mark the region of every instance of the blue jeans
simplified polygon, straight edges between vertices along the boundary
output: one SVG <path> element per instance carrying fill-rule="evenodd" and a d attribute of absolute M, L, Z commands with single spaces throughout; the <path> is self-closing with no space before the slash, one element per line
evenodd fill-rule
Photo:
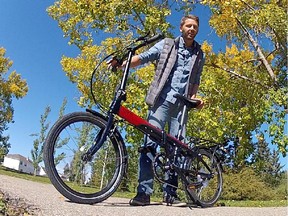
<path fill-rule="evenodd" d="M 177 136 L 178 134 L 181 117 L 183 107 L 177 103 L 173 104 L 161 98 L 159 98 L 158 102 L 149 111 L 148 122 L 157 127 L 163 130 L 166 124 L 168 124 L 168 132 L 170 135 Z M 152 161 L 151 154 L 141 152 L 139 160 L 139 174 L 137 192 L 144 193 L 151 195 L 153 191 L 153 178 Z M 178 185 L 178 177 L 175 172 L 171 173 L 167 172 L 165 177 L 168 183 L 173 185 L 177 187 Z M 176 188 L 170 186 L 166 184 L 163 184 L 164 195 L 168 194 L 176 197 Z M 146 136 L 144 138 L 144 146 L 151 146 L 155 148 L 157 144 Z M 182 134 L 185 138 L 185 129 Z"/>

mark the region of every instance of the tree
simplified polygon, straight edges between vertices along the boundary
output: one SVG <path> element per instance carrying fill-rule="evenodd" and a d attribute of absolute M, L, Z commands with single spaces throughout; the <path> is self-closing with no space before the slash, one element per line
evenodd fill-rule
<path fill-rule="evenodd" d="M 43 151 L 44 145 L 46 138 L 50 125 L 47 121 L 49 115 L 51 111 L 50 105 L 45 108 L 44 114 L 40 116 L 40 132 L 35 134 L 30 135 L 33 136 L 38 137 L 34 140 L 33 144 L 33 148 L 31 151 L 32 160 L 34 168 L 34 175 L 36 175 L 39 167 L 39 165 L 43 160 Z M 65 97 L 60 108 L 59 113 L 59 117 L 57 118 L 61 118 L 64 114 L 66 108 L 67 100 Z M 62 154 L 57 156 L 54 161 L 56 165 L 66 156 Z M 57 144 L 56 148 L 64 145 L 69 141 L 66 139 L 62 140 L 59 140 Z"/>
<path fill-rule="evenodd" d="M 165 33 L 170 26 L 165 20 L 165 16 L 169 14 L 168 2 L 164 1 L 160 1 L 156 4 L 152 0 L 144 1 L 104 1 L 74 1 L 64 0 L 56 3 L 47 9 L 50 16 L 58 22 L 65 35 L 70 38 L 70 44 L 74 44 L 81 50 L 81 54 L 77 58 L 63 57 L 61 63 L 65 72 L 70 81 L 76 84 L 81 94 L 78 103 L 82 106 L 92 106 L 93 102 L 89 88 L 91 74 L 96 64 L 98 64 L 103 56 L 116 50 L 120 50 L 133 40 L 133 34 L 142 34 L 149 31 L 153 34 L 159 29 Z M 150 81 L 153 75 L 154 66 L 150 65 L 135 72 L 129 80 L 129 91 L 126 105 L 139 115 L 146 116 L 147 111 L 147 107 L 144 102 L 144 98 Z M 94 87 L 97 99 L 104 107 L 108 107 L 120 77 L 106 70 L 106 65 L 102 64 L 100 68 L 96 73 Z M 140 141 L 144 136 L 138 132 L 131 128 L 124 128 L 127 132 L 126 142 L 133 144 L 131 147 L 134 152 L 137 152 L 137 145 L 132 146 Z M 107 35 L 111 32 L 117 36 L 113 38 L 109 37 L 100 44 L 95 38 L 95 34 Z M 130 162 L 135 161 L 136 165 L 137 156 L 131 158 Z"/>
<path fill-rule="evenodd" d="M 257 174 L 262 178 L 264 182 L 268 184 L 270 187 L 275 188 L 280 185 L 281 177 L 281 170 L 283 167 L 279 162 L 279 154 L 275 149 L 271 152 L 267 142 L 265 140 L 263 134 L 256 137 L 258 138 L 258 142 L 256 144 L 256 148 L 254 153 L 252 156 L 252 162 L 251 162 L 256 174 Z"/>
<path fill-rule="evenodd" d="M 94 140 L 95 136 L 93 132 L 93 127 L 90 123 L 85 123 L 80 126 L 81 127 L 76 127 L 75 133 L 73 139 L 75 143 L 75 150 L 73 147 L 72 156 L 72 160 L 70 163 L 70 170 L 71 172 L 69 177 L 69 181 L 72 181 L 81 184 L 85 184 L 83 183 L 87 182 L 90 177 L 91 173 L 90 174 L 91 170 L 87 171 L 86 168 L 85 164 L 81 163 L 83 162 L 81 158 L 83 154 L 82 151 L 83 148 L 90 148 Z"/>
<path fill-rule="evenodd" d="M 252 83 L 246 79 L 239 78 L 221 68 L 231 68 L 245 74 L 252 80 L 261 80 L 265 81 L 263 74 L 255 73 L 256 68 L 252 65 L 244 63 L 253 57 L 253 52 L 246 50 L 239 50 L 235 44 L 226 48 L 225 52 L 220 52 L 217 54 L 212 51 L 212 47 L 205 42 L 202 47 L 206 55 L 206 64 L 203 72 L 200 93 L 206 104 L 206 108 L 200 112 L 192 113 L 191 120 L 188 124 L 189 128 L 192 128 L 192 135 L 199 136 L 220 141 L 225 138 L 233 142 L 237 141 L 235 159 L 237 158 L 236 164 L 241 166 L 245 164 L 246 159 L 253 153 L 252 132 L 259 129 L 265 120 L 265 116 L 266 110 L 270 108 L 267 98 L 267 91 L 259 84 Z"/>
<path fill-rule="evenodd" d="M 287 64 L 287 46 L 286 42 L 287 28 L 287 15 L 286 10 L 287 0 L 280 1 L 276 0 L 269 1 L 237 0 L 220 0 L 204 0 L 202 3 L 209 6 L 212 12 L 210 23 L 220 37 L 226 37 L 229 41 L 233 42 L 237 49 L 241 49 L 243 53 L 247 52 L 253 54 L 248 58 L 243 58 L 235 53 L 229 55 L 238 61 L 231 65 L 231 57 L 227 60 L 211 56 L 208 66 L 214 69 L 225 71 L 229 74 L 231 79 L 241 79 L 251 84 L 253 89 L 249 88 L 250 92 L 254 89 L 259 93 L 257 95 L 262 102 L 258 101 L 259 106 L 255 108 L 262 118 L 257 121 L 259 125 L 266 123 L 269 125 L 269 134 L 272 139 L 272 143 L 278 146 L 281 153 L 285 156 L 287 151 L 288 141 L 287 134 L 284 133 L 284 127 L 286 123 L 285 118 L 287 114 L 287 78 L 286 74 Z M 251 93 L 246 96 L 250 98 Z M 260 127 L 256 125 L 255 130 Z"/>
<path fill-rule="evenodd" d="M 58 119 L 60 119 L 64 115 L 67 103 L 67 98 L 64 98 L 64 99 L 61 106 L 59 111 L 59 115 Z M 65 145 L 69 142 L 69 138 L 64 138 L 66 139 L 57 140 L 56 148 L 60 148 Z M 57 166 L 65 157 L 66 156 L 64 152 L 63 153 L 56 156 L 55 159 L 54 164 L 55 162 L 55 166 Z"/>
<path fill-rule="evenodd" d="M 12 102 L 13 98 L 19 99 L 25 96 L 28 91 L 28 87 L 26 81 L 22 79 L 20 74 L 16 73 L 16 71 L 12 71 L 9 75 L 8 73 L 13 64 L 13 63 L 9 58 L 5 57 L 6 51 L 3 47 L 0 47 L 0 161 L 2 161 L 4 157 L 8 152 L 11 145 L 10 146 L 9 140 L 9 136 L 2 135 L 4 134 L 2 133 L 8 129 L 8 123 L 13 123 L 13 117 L 14 111 Z"/>
<path fill-rule="evenodd" d="M 63 114 L 64 115 L 67 103 L 67 99 L 66 96 L 63 100 L 63 101 L 59 110 L 59 114 L 58 118 L 59 120 L 62 116 L 63 118 Z"/>
<path fill-rule="evenodd" d="M 49 123 L 47 123 L 47 119 L 50 112 L 51 112 L 51 108 L 48 106 L 47 106 L 43 115 L 41 115 L 40 122 L 40 133 L 38 134 L 33 134 L 30 136 L 37 136 L 37 137 L 34 141 L 33 145 L 33 149 L 31 151 L 32 161 L 34 169 L 34 174 L 36 177 L 39 167 L 39 162 L 40 164 L 43 160 L 43 150 L 45 139 L 46 139 L 47 131 L 49 128 Z"/>
<path fill-rule="evenodd" d="M 259 131 L 262 124 L 267 123 L 270 127 L 268 131 L 273 143 L 278 146 L 280 152 L 285 155 L 287 151 L 287 137 L 284 132 L 287 93 L 285 69 L 285 56 L 286 48 L 282 46 L 287 28 L 284 4 L 273 1 L 242 1 L 238 0 L 228 1 L 206 1 L 201 3 L 210 7 L 212 12 L 210 23 L 220 37 L 225 36 L 229 43 L 225 51 L 214 53 L 212 44 L 204 43 L 202 47 L 206 55 L 206 62 L 203 73 L 200 89 L 200 94 L 206 102 L 206 108 L 200 112 L 192 112 L 188 124 L 188 132 L 193 135 L 218 141 L 226 139 L 233 141 L 237 140 L 237 164 L 243 167 L 253 152 L 252 132 Z M 166 18 L 177 10 L 189 12 L 197 1 L 144 1 L 140 0 L 130 1 L 117 1 L 61 0 L 48 8 L 49 15 L 57 21 L 65 36 L 70 38 L 69 43 L 77 46 L 81 52 L 77 58 L 63 57 L 61 61 L 63 68 L 71 82 L 76 83 L 81 95 L 78 102 L 82 106 L 92 106 L 93 102 L 90 92 L 90 78 L 95 65 L 99 63 L 103 57 L 117 50 L 121 50 L 132 41 L 135 34 L 140 35 L 148 31 L 155 33 L 159 31 L 171 36 L 173 27 Z M 145 118 L 147 113 L 147 107 L 144 101 L 145 95 L 154 73 L 154 63 L 135 70 L 131 75 L 128 81 L 127 98 L 125 105 L 134 112 Z M 119 76 L 107 70 L 104 62 L 96 72 L 93 86 L 95 90 L 97 102 L 107 108 L 110 103 L 114 90 L 119 80 Z M 142 134 L 129 126 L 124 128 L 126 141 L 131 145 L 131 149 L 136 151 L 137 147 L 143 138 Z M 275 46 L 275 50 L 265 46 L 260 48 L 262 42 L 267 42 Z M 271 12 L 273 8 L 277 14 L 277 19 Z M 101 42 L 97 40 L 99 35 L 103 38 Z"/>
<path fill-rule="evenodd" d="M 287 179 L 288 175 L 288 171 L 287 170 L 282 172 L 280 178 L 280 182 L 279 186 L 275 189 L 276 193 L 278 199 L 282 200 L 286 200 L 288 196 Z"/>

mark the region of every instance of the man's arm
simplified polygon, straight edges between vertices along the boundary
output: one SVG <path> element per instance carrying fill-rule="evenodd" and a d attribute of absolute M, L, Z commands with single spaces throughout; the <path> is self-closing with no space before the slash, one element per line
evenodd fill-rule
<path fill-rule="evenodd" d="M 130 67 L 133 68 L 138 66 L 141 65 L 141 58 L 140 60 L 139 55 L 134 55 L 136 56 L 133 56 L 131 60 Z M 124 68 L 127 62 L 126 60 L 125 60 L 120 67 L 120 68 Z"/>
<path fill-rule="evenodd" d="M 193 85 L 189 87 L 192 89 L 189 89 L 191 99 L 196 98 L 196 95 L 198 91 L 199 87 L 199 85 L 197 84 L 193 84 Z"/>
<path fill-rule="evenodd" d="M 200 109 L 202 109 L 204 105 L 204 101 L 203 100 L 196 97 L 197 91 L 198 93 L 199 85 L 197 84 L 193 84 L 190 88 L 192 89 L 188 89 L 191 91 L 189 91 L 191 96 L 190 95 L 191 99 L 195 99 L 200 101 L 200 104 L 195 108 Z"/>
<path fill-rule="evenodd" d="M 191 99 L 196 99 L 200 101 L 201 102 L 198 106 L 197 109 L 202 109 L 204 105 L 204 104 L 203 100 L 200 99 L 196 97 L 199 87 L 200 80 L 200 76 L 201 76 L 205 60 L 205 57 L 203 53 L 203 56 L 201 60 L 200 64 L 198 68 L 196 77 L 196 81 L 195 83 L 191 85 L 190 83 L 188 91 L 189 89 L 189 95 Z"/>
<path fill-rule="evenodd" d="M 162 51 L 164 43 L 164 40 L 161 40 L 161 41 L 157 43 L 147 51 L 138 55 L 133 56 L 131 62 L 130 67 L 136 67 L 142 64 L 143 64 L 156 60 L 160 57 L 160 54 Z M 114 67 L 117 63 L 118 62 L 114 59 L 109 60 L 107 63 L 109 67 Z M 118 66 L 118 68 L 124 68 L 127 62 L 125 60 L 121 66 Z"/>

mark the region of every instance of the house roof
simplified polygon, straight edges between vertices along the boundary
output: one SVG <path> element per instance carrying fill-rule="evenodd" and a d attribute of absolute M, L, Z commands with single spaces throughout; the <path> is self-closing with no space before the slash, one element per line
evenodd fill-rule
<path fill-rule="evenodd" d="M 7 154 L 5 157 L 21 161 L 27 161 L 31 163 L 33 163 L 30 159 L 23 156 L 19 154 Z"/>

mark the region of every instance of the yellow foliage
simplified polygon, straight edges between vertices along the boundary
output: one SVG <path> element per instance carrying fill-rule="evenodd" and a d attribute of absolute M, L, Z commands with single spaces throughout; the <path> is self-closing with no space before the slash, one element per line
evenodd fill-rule
<path fill-rule="evenodd" d="M 1 92 L 7 96 L 13 97 L 20 98 L 24 97 L 27 93 L 28 91 L 28 87 L 26 81 L 21 78 L 21 75 L 16 73 L 16 71 L 11 72 L 8 76 L 9 77 L 6 81 L 4 77 L 9 70 L 13 63 L 12 61 L 5 57 L 6 51 L 3 47 L 1 48 L 0 46 L 0 71 L 1 77 L 0 82 Z"/>
<path fill-rule="evenodd" d="M 65 35 L 70 37 L 70 44 L 75 44 L 82 48 L 88 45 L 92 45 L 94 40 L 93 34 L 100 31 L 123 35 L 123 32 L 131 32 L 131 26 L 133 26 L 132 30 L 138 33 L 145 32 L 156 32 L 156 29 L 160 29 L 163 32 L 167 32 L 167 30 L 170 26 L 170 24 L 166 22 L 165 17 L 170 14 L 170 9 L 163 5 L 155 4 L 155 2 L 151 0 L 141 1 L 143 0 L 135 1 L 123 1 L 113 0 L 109 1 L 97 0 L 92 1 L 82 0 L 75 1 L 71 0 L 62 0 L 54 3 L 54 5 L 50 6 L 47 10 L 49 14 L 53 19 L 57 20 Z"/>
<path fill-rule="evenodd" d="M 249 142 L 249 131 L 255 130 L 263 120 L 266 111 L 271 103 L 267 99 L 267 90 L 256 84 L 252 81 L 257 80 L 262 84 L 268 83 L 262 67 L 258 67 L 254 59 L 259 59 L 239 25 L 237 19 L 241 21 L 247 29 L 255 35 L 261 34 L 271 36 L 271 26 L 278 33 L 276 38 L 274 34 L 273 39 L 283 39 L 283 32 L 287 33 L 286 16 L 275 1 L 256 0 L 204 0 L 200 3 L 211 7 L 212 15 L 209 22 L 219 36 L 223 36 L 237 42 L 226 47 L 226 51 L 213 54 L 213 46 L 204 41 L 202 48 L 206 55 L 206 59 L 200 87 L 200 95 L 205 99 L 206 107 L 199 112 L 193 112 L 188 129 L 197 136 L 220 140 L 225 136 L 233 138 L 242 136 L 243 142 Z M 75 44 L 80 48 L 81 54 L 75 58 L 63 57 L 61 63 L 66 74 L 72 82 L 76 83 L 81 93 L 79 102 L 82 106 L 91 105 L 91 96 L 89 91 L 90 77 L 95 65 L 105 56 L 128 45 L 131 41 L 134 34 L 142 34 L 148 30 L 152 33 L 159 31 L 166 33 L 171 25 L 165 19 L 171 12 L 169 7 L 160 5 L 156 1 L 148 0 L 110 1 L 96 0 L 58 0 L 48 10 L 49 15 L 55 19 L 67 37 L 70 37 L 70 43 Z M 133 71 L 128 80 L 127 99 L 125 105 L 136 113 L 145 118 L 147 107 L 144 101 L 146 92 L 154 73 L 154 67 L 152 64 Z M 107 65 L 103 62 L 96 73 L 93 86 L 97 101 L 107 107 L 110 103 L 116 86 L 119 82 L 120 75 L 107 70 Z M 105 38 L 105 32 L 112 33 L 116 38 L 106 38 L 99 46 L 93 45 L 95 38 L 100 39 L 95 34 L 100 33 Z M 191 1 L 177 1 L 185 6 L 191 5 Z M 277 60 L 277 56 L 269 55 L 268 61 Z M 272 25 L 267 27 L 267 23 Z"/>
<path fill-rule="evenodd" d="M 13 63 L 9 58 L 5 57 L 6 51 L 3 47 L 0 47 L 0 96 L 1 94 L 0 100 L 1 122 L 1 126 L 5 125 L 7 123 L 11 122 L 13 118 L 13 109 L 12 102 L 10 99 L 14 97 L 18 99 L 23 97 L 27 94 L 28 90 L 28 87 L 26 81 L 22 79 L 20 74 L 17 74 L 15 70 L 9 74 L 8 73 L 10 68 L 13 64 Z"/>
<path fill-rule="evenodd" d="M 212 45 L 208 44 L 208 42 L 206 41 L 204 41 L 201 47 L 203 51 L 206 55 L 212 53 L 212 49 L 213 49 Z"/>

